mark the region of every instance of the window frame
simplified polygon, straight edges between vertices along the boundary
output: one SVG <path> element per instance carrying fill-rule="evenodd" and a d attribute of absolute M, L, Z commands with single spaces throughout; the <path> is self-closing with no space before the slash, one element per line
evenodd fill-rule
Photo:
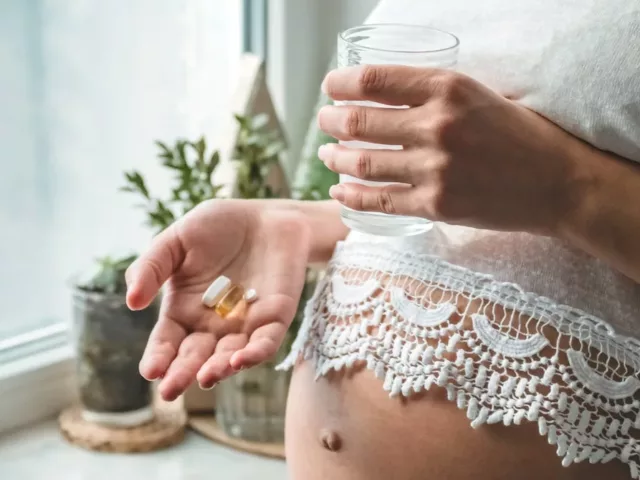
<path fill-rule="evenodd" d="M 243 22 L 244 26 L 243 39 L 243 51 L 253 53 L 262 58 L 266 63 L 268 59 L 268 37 L 267 33 L 268 29 L 269 10 L 267 0 L 243 0 Z"/>

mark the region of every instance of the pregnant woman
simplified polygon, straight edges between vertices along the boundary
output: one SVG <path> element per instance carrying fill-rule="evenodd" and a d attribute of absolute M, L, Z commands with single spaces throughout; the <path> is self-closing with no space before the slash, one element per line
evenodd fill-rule
<path fill-rule="evenodd" d="M 144 308 L 167 281 L 161 316 L 141 363 L 141 372 L 147 379 L 160 379 L 161 396 L 172 401 L 195 381 L 208 388 L 238 370 L 262 362 L 276 352 L 296 309 L 308 262 L 329 262 L 327 272 L 308 306 L 304 323 L 284 367 L 294 369 L 287 415 L 287 458 L 292 480 L 527 479 L 638 479 L 640 466 L 640 84 L 640 4 L 635 0 L 447 0 L 390 0 L 379 3 L 368 22 L 433 25 L 456 34 L 461 42 L 458 72 L 396 66 L 352 67 L 329 72 L 322 87 L 332 99 L 410 106 L 406 110 L 332 105 L 319 112 L 319 127 L 340 140 L 404 146 L 403 150 L 360 150 L 331 145 L 320 148 L 319 157 L 331 170 L 362 179 L 408 184 L 382 187 L 347 184 L 333 186 L 331 202 L 259 201 L 213 201 L 201 205 L 156 238 L 149 249 L 128 271 L 129 307 Z M 423 217 L 437 222 L 430 232 L 409 237 L 373 237 L 346 230 L 339 216 L 341 204 L 353 209 Z M 221 274 L 258 291 L 240 324 L 223 320 L 201 304 L 203 292 Z"/>

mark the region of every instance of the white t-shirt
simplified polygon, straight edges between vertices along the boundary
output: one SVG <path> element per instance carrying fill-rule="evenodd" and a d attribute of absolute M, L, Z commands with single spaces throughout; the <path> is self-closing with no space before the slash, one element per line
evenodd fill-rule
<path fill-rule="evenodd" d="M 400 23 L 432 26 L 455 34 L 461 41 L 458 69 L 502 94 L 541 114 L 566 130 L 600 148 L 640 163 L 640 0 L 382 0 L 365 23 Z M 618 333 L 635 337 L 640 345 L 640 286 L 600 261 L 554 239 L 519 233 L 503 233 L 437 223 L 437 227 L 425 236 L 386 239 L 366 238 L 367 242 L 384 242 L 399 248 L 435 255 L 450 263 L 518 285 L 522 289 L 584 311 L 612 325 Z M 349 241 L 358 240 L 362 235 L 352 232 Z"/>

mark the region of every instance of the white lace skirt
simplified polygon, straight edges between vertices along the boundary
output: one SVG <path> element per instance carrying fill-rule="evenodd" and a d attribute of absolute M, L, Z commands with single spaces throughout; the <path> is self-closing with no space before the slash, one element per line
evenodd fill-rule
<path fill-rule="evenodd" d="M 555 446 L 564 466 L 583 461 L 594 463 L 618 459 L 628 464 L 632 478 L 639 478 L 640 464 L 640 379 L 640 341 L 617 333 L 611 325 L 595 315 L 527 291 L 515 284 L 499 281 L 493 276 L 476 272 L 414 248 L 402 248 L 384 241 L 352 238 L 338 246 L 327 271 L 307 307 L 305 319 L 289 356 L 279 368 L 291 368 L 299 356 L 313 363 L 319 376 L 334 371 L 362 364 L 376 373 L 391 396 L 412 394 L 436 386 L 446 389 L 449 399 L 466 412 L 472 427 L 496 423 L 507 425 L 535 422 L 543 435 Z"/>

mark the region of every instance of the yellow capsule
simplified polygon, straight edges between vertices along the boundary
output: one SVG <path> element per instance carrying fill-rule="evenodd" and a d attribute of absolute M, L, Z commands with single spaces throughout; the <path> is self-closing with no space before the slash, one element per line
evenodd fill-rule
<path fill-rule="evenodd" d="M 227 317 L 243 300 L 245 292 L 243 287 L 233 284 L 232 285 L 219 301 L 215 304 L 214 309 L 219 316 L 223 318 Z"/>

